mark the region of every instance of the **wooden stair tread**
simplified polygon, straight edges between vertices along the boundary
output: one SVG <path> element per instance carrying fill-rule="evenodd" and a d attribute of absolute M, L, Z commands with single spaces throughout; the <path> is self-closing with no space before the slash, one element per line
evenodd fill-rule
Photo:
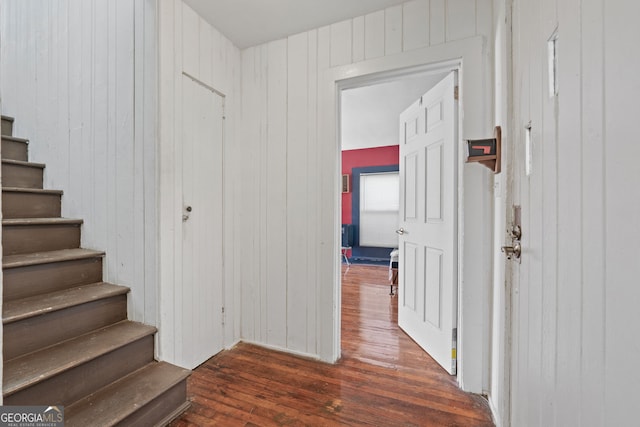
<path fill-rule="evenodd" d="M 155 333 L 157 328 L 126 320 L 55 345 L 11 360 L 5 361 L 3 375 L 3 393 L 5 397 L 36 384 L 74 367 L 90 361 L 144 337 Z"/>
<path fill-rule="evenodd" d="M 125 419 L 139 409 L 161 395 L 165 391 L 183 381 L 190 375 L 190 371 L 162 362 L 154 362 L 105 387 L 93 394 L 65 408 L 65 426 L 84 426 L 93 425 L 98 419 L 104 425 L 115 425 Z"/>
<path fill-rule="evenodd" d="M 101 251 L 97 251 L 81 248 L 73 248 L 75 249 L 70 249 L 14 255 L 4 256 L 2 262 L 2 269 L 16 268 L 34 265 L 53 263 L 106 256 L 105 253 Z"/>
<path fill-rule="evenodd" d="M 5 302 L 2 309 L 3 313 L 3 324 L 6 324 L 48 313 L 89 302 L 107 298 L 118 295 L 129 293 L 129 288 L 102 282 L 99 282 L 45 294 Z"/>
<path fill-rule="evenodd" d="M 5 135 L 1 135 L 1 139 L 4 140 L 11 141 L 28 144 L 29 142 L 29 140 L 24 138 L 21 138 L 13 136 Z"/>
<path fill-rule="evenodd" d="M 33 225 L 81 225 L 84 221 L 81 219 L 57 218 L 19 218 L 15 219 L 2 219 L 2 225 L 14 226 Z"/>
<path fill-rule="evenodd" d="M 16 160 L 8 159 L 3 159 L 0 161 L 4 164 L 7 164 L 19 166 L 30 167 L 36 168 L 43 169 L 47 166 L 46 165 L 42 163 L 37 163 L 25 161 Z M 7 136 L 2 136 L 5 137 Z"/>
<path fill-rule="evenodd" d="M 44 194 L 48 194 L 63 195 L 63 191 L 61 190 L 40 189 L 38 188 L 15 187 L 2 187 L 2 192 L 14 192 L 29 193 Z"/>

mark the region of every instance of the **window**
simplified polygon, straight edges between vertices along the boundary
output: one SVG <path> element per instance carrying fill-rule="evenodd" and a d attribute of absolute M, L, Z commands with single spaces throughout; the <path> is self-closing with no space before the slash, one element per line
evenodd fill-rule
<path fill-rule="evenodd" d="M 395 172 L 371 173 L 360 175 L 360 215 L 359 242 L 360 246 L 381 247 L 398 247 L 398 237 L 395 232 L 399 222 L 399 173 Z"/>

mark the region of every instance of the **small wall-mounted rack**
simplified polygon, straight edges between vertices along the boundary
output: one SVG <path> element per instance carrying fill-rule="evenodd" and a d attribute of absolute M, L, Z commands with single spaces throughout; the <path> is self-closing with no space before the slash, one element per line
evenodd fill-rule
<path fill-rule="evenodd" d="M 467 163 L 477 162 L 487 167 L 497 174 L 501 172 L 501 127 L 496 125 L 494 132 L 494 138 L 477 140 L 467 140 Z"/>

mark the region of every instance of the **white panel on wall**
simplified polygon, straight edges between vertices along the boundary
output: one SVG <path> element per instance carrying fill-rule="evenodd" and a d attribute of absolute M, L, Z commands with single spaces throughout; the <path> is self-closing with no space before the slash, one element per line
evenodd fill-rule
<path fill-rule="evenodd" d="M 455 0 L 455 1 L 446 1 L 446 40 L 449 41 L 458 40 L 476 35 L 476 0 Z"/>
<path fill-rule="evenodd" d="M 331 30 L 331 67 L 348 64 L 352 62 L 352 20 L 347 20 L 332 25 L 330 26 Z"/>
<path fill-rule="evenodd" d="M 200 81 L 210 86 L 213 85 L 213 33 L 213 28 L 209 25 L 200 17 L 198 19 L 198 29 L 199 27 L 198 41 L 199 53 L 198 51 L 199 65 L 198 73 L 197 75 Z"/>
<path fill-rule="evenodd" d="M 318 251 L 316 242 L 308 236 L 317 234 L 318 223 L 315 216 L 320 209 L 321 203 L 319 199 L 319 177 L 317 148 L 318 142 L 317 117 L 318 113 L 318 78 L 319 74 L 318 67 L 318 31 L 308 31 L 308 57 L 307 140 L 308 145 L 306 162 L 307 174 L 306 207 L 307 235 L 304 240 L 307 247 L 307 257 L 305 261 L 307 268 L 307 276 L 306 280 L 308 304 L 307 309 L 307 341 L 306 354 L 318 354 L 319 343 L 317 318 L 320 304 L 316 296 L 318 292 Z M 364 55 L 364 45 L 362 51 Z"/>
<path fill-rule="evenodd" d="M 266 338 L 269 345 L 287 347 L 287 317 L 286 300 L 282 296 L 287 294 L 287 196 L 286 192 L 287 182 L 287 59 L 287 39 L 268 43 L 268 74 L 267 153 L 267 221 L 267 241 L 268 247 L 266 267 L 267 281 L 267 325 Z"/>
<path fill-rule="evenodd" d="M 429 45 L 429 0 L 413 0 L 402 5 L 403 9 L 403 50 L 408 51 L 424 47 Z"/>
<path fill-rule="evenodd" d="M 446 17 L 445 14 L 445 0 L 430 0 L 429 20 L 430 38 L 430 45 L 437 45 L 445 42 Z"/>
<path fill-rule="evenodd" d="M 314 307 L 312 298 L 308 293 L 316 290 L 306 286 L 308 260 L 306 254 L 306 247 L 302 244 L 308 236 L 308 216 L 300 214 L 306 212 L 308 187 L 307 182 L 308 130 L 307 132 L 308 86 L 309 69 L 308 58 L 308 32 L 288 37 L 287 52 L 287 73 L 289 77 L 287 81 L 287 134 L 286 138 L 287 176 L 287 227 L 286 231 L 287 241 L 287 318 L 299 319 L 287 326 L 287 346 L 295 351 L 307 352 L 307 335 L 316 329 L 309 330 L 306 311 Z"/>
<path fill-rule="evenodd" d="M 385 54 L 389 55 L 401 52 L 402 50 L 403 22 L 403 17 L 402 4 L 385 9 Z"/>
<path fill-rule="evenodd" d="M 199 44 L 200 40 L 200 29 L 199 31 L 200 17 L 188 6 L 184 5 L 182 12 L 182 27 L 183 31 L 182 46 L 182 70 L 191 75 L 192 76 L 200 76 L 200 48 Z"/>
<path fill-rule="evenodd" d="M 385 52 L 385 15 L 384 10 L 365 15 L 365 58 L 368 59 L 384 56 Z"/>
<path fill-rule="evenodd" d="M 365 17 L 361 16 L 353 19 L 352 25 L 353 41 L 353 62 L 357 62 L 361 61 L 365 59 Z"/>

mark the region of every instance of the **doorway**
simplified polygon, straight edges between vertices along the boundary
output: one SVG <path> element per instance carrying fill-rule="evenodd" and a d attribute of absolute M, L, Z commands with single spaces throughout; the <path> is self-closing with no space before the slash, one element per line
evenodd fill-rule
<path fill-rule="evenodd" d="M 341 114 L 339 125 L 342 153 L 342 176 L 352 183 L 348 188 L 359 189 L 361 177 L 360 171 L 368 168 L 397 170 L 400 164 L 400 182 L 403 182 L 406 162 L 400 157 L 399 142 L 404 136 L 404 123 L 399 127 L 399 119 L 407 107 L 415 104 L 417 114 L 423 114 L 422 133 L 427 134 L 426 111 L 422 113 L 422 103 L 416 104 L 435 86 L 452 74 L 449 66 L 416 71 L 403 75 L 380 77 L 373 79 L 342 82 L 340 88 L 339 102 Z M 430 353 L 447 372 L 455 375 L 456 359 L 451 360 L 452 349 L 455 358 L 455 337 L 457 321 L 457 294 L 459 289 L 457 274 L 457 201 L 457 138 L 459 125 L 456 111 L 448 118 L 448 169 L 438 169 L 438 176 L 440 171 L 448 173 L 448 201 L 453 210 L 449 211 L 447 258 L 451 261 L 445 266 L 449 274 L 440 276 L 436 284 L 422 289 L 420 298 L 423 303 L 416 305 L 416 298 L 407 298 L 402 288 L 404 279 L 418 276 L 400 274 L 401 326 L 411 337 Z M 369 248 L 358 238 L 365 231 L 359 220 L 360 195 L 342 194 L 342 230 L 347 226 L 354 226 L 352 261 L 358 264 L 382 264 L 390 268 L 390 251 L 399 247 L 401 254 L 400 264 L 406 266 L 405 236 L 399 236 L 393 232 L 407 222 L 400 200 L 406 199 L 406 182 L 397 190 L 400 195 L 395 214 L 395 225 L 385 225 L 396 238 L 394 244 L 383 248 Z M 434 175 L 425 173 L 428 149 L 420 162 L 414 164 L 418 168 L 411 171 L 414 182 L 419 179 L 428 186 L 426 179 L 428 175 L 432 185 Z M 414 301 L 413 308 L 422 310 L 426 322 L 409 321 L 409 300 Z M 424 272 L 428 264 L 416 263 L 420 258 L 429 261 L 428 251 L 421 257 L 409 257 L 415 261 L 408 270 Z M 427 334 L 432 342 L 424 342 L 425 330 L 439 329 L 439 334 Z M 434 289 L 440 290 L 444 283 L 449 291 L 434 293 Z M 375 215 L 391 217 L 393 213 L 384 211 Z M 433 301 L 438 301 L 436 313 L 426 311 L 434 307 Z M 343 283 L 349 271 L 343 268 Z M 453 106 L 453 86 L 451 86 L 450 100 Z M 389 290 L 390 282 L 379 284 Z M 426 284 L 427 275 L 423 274 L 421 282 Z M 449 78 L 448 85 L 455 80 L 455 76 Z M 389 299 L 388 292 L 379 296 Z M 377 274 L 378 279 L 386 279 L 384 275 Z M 398 304 L 398 300 L 393 297 L 392 304 Z M 424 217 L 428 211 L 420 209 Z M 424 188 L 421 184 L 413 189 Z M 428 205 L 423 202 L 417 201 L 424 206 Z M 431 303 L 426 299 L 431 296 Z M 362 266 L 358 271 L 362 274 Z"/>

